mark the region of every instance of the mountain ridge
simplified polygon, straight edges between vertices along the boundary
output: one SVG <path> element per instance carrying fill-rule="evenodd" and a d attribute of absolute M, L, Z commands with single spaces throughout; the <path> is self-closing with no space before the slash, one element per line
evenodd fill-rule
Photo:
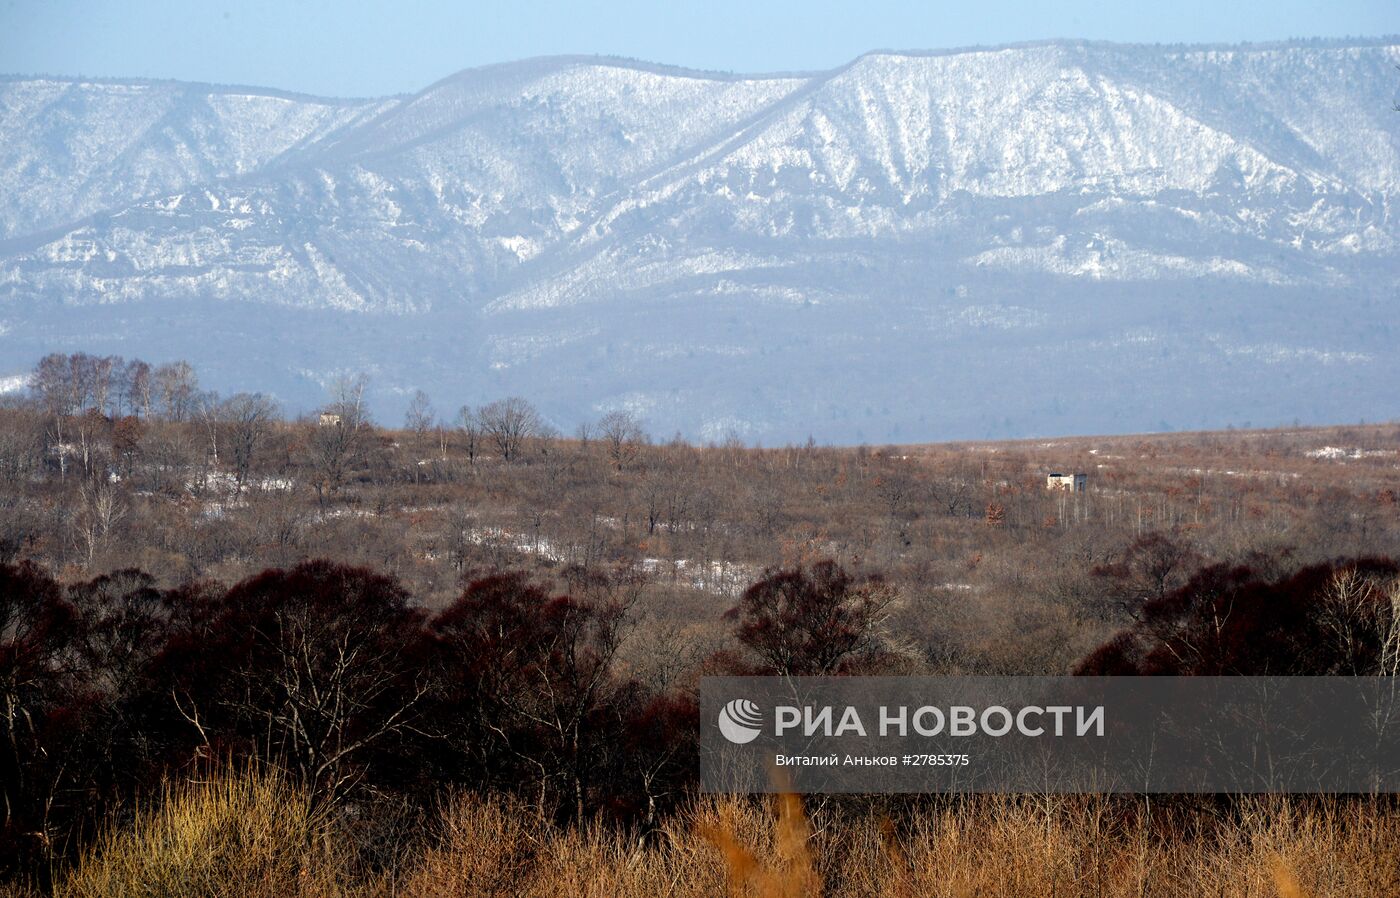
<path fill-rule="evenodd" d="M 30 73 L 0 72 L 0 83 L 15 81 L 54 81 L 66 83 L 172 85 L 199 87 L 229 92 L 249 92 L 299 100 L 357 102 L 410 97 L 437 84 L 461 75 L 495 68 L 552 61 L 615 64 L 620 67 L 652 70 L 656 73 L 730 80 L 815 77 L 840 70 L 869 55 L 891 55 L 915 58 L 948 56 L 993 51 L 1030 49 L 1048 46 L 1199 52 L 1234 51 L 1266 51 L 1282 49 L 1334 49 L 1382 47 L 1400 44 L 1400 32 L 1372 36 L 1316 37 L 1262 41 L 1183 43 L 1126 42 L 1080 38 L 1051 38 L 940 48 L 914 48 L 878 47 L 862 52 L 848 61 L 831 68 L 747 73 L 687 66 L 615 54 L 564 53 L 540 55 L 468 66 L 453 72 L 417 91 L 353 96 L 310 93 L 271 86 L 233 82 L 198 81 L 146 76 L 100 76 L 70 75 L 47 72 Z"/>
<path fill-rule="evenodd" d="M 752 77 L 590 57 L 546 57 L 459 71 L 413 94 L 358 100 L 200 92 L 201 85 L 50 86 L 0 78 L 0 159 L 0 342 L 7 356 L 34 355 L 51 344 L 163 349 L 203 362 L 217 383 L 243 382 L 239 352 L 262 353 L 262 387 L 307 408 L 336 370 L 377 371 L 379 407 L 389 413 L 415 388 L 477 402 L 508 391 L 537 397 L 561 426 L 615 407 L 632 408 L 663 432 L 781 438 L 1001 436 L 1151 425 L 1206 426 L 1309 416 L 1328 406 L 1400 414 L 1395 400 L 1351 380 L 1396 373 L 1377 343 L 1395 326 L 1400 229 L 1390 211 L 1400 187 L 1400 139 L 1390 107 L 1400 43 L 1377 39 L 1217 47 L 1062 41 L 943 51 L 870 52 L 827 72 Z M 1131 348 L 1141 338 L 1215 376 L 1240 366 L 1226 400 L 1188 403 L 1162 392 Z M 1059 413 L 1013 392 L 1061 350 L 1054 322 L 1074 320 L 1086 358 L 1065 374 Z M 1097 370 L 1142 387 L 1077 420 Z M 912 357 L 901 374 L 920 395 L 917 414 L 901 416 L 898 382 L 881 380 L 889 351 Z M 216 352 L 176 328 L 177 322 L 220 321 Z M 376 320 L 390 340 L 350 335 L 345 314 Z M 1000 359 L 1005 375 L 971 379 L 983 355 Z M 961 399 L 936 392 L 943 382 L 963 383 Z M 1306 390 L 1272 383 L 1286 369 Z M 1316 314 L 1323 302 L 1355 320 Z"/>

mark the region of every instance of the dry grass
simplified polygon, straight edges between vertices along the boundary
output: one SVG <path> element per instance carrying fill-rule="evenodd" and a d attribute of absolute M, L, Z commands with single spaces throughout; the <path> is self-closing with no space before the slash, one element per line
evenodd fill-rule
<path fill-rule="evenodd" d="M 699 798 L 648 840 L 600 827 L 561 829 L 534 821 L 527 809 L 510 801 L 462 796 L 447 807 L 430 845 L 405 856 L 391 878 L 356 876 L 353 862 L 299 794 L 274 775 L 220 778 L 171 790 L 162 803 L 108 836 L 60 883 L 60 896 L 357 896 L 547 898 L 642 898 L 646 896 L 764 898 L 1027 898 L 1032 895 L 1059 898 L 1352 898 L 1400 894 L 1400 817 L 1386 805 L 1363 800 L 1293 801 L 1283 798 L 1245 799 L 1227 808 L 1163 811 L 1139 802 L 1112 802 L 1097 798 L 973 797 L 938 810 L 903 814 L 897 823 L 869 814 L 825 809 L 810 819 L 796 795 L 765 799 Z"/>
<path fill-rule="evenodd" d="M 280 896 L 329 896 L 342 894 L 343 872 L 347 865 L 323 821 L 313 812 L 306 795 L 272 771 L 238 775 L 218 775 L 209 780 L 170 787 L 155 805 L 142 811 L 130 825 L 109 831 L 55 890 L 60 898 L 161 898 L 165 896 L 237 896 L 241 898 L 276 898 Z"/>
<path fill-rule="evenodd" d="M 814 830 L 795 795 L 761 801 L 702 799 L 675 818 L 656 844 L 641 845 L 628 838 L 596 830 L 563 832 L 524 825 L 517 808 L 475 799 L 458 803 L 448 815 L 448 837 L 410 873 L 403 894 L 421 898 L 467 895 L 556 896 L 644 896 L 778 898 L 819 895 L 828 898 L 1027 898 L 1034 895 L 1061 898 L 1196 898 L 1352 898 L 1400 894 L 1400 818 L 1366 802 L 1329 802 L 1303 807 L 1282 799 L 1247 800 L 1225 821 L 1203 810 L 1155 821 L 1145 814 L 1125 814 L 1102 799 L 978 798 L 946 811 L 915 815 L 901 826 L 875 818 L 835 815 Z"/>

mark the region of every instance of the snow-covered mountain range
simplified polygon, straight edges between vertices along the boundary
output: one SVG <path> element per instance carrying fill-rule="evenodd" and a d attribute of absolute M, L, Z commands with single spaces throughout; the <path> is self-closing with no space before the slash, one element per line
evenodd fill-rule
<path fill-rule="evenodd" d="M 1134 46 L 1064 42 L 934 53 L 872 53 L 830 73 L 752 77 L 717 75 L 600 58 L 551 58 L 463 71 L 408 97 L 337 101 L 255 89 L 147 81 L 0 80 L 0 380 L 23 372 L 45 351 L 89 351 L 195 362 L 209 387 L 272 391 L 294 408 L 311 408 L 337 373 L 369 372 L 381 417 L 392 423 L 418 387 L 443 410 L 515 393 L 532 399 L 563 430 L 616 407 L 636 410 L 655 434 L 781 440 L 885 441 L 1386 418 L 1400 409 L 1400 112 L 1400 39 L 1227 47 Z"/>

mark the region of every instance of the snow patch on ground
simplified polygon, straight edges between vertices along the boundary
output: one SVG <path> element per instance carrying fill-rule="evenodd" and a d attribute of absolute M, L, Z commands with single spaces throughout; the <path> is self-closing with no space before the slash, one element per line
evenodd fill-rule
<path fill-rule="evenodd" d="M 1398 453 L 1394 450 L 1366 449 L 1354 447 L 1349 448 L 1326 446 L 1315 450 L 1311 450 L 1305 453 L 1308 457 L 1322 459 L 1338 460 L 1343 459 L 1360 459 L 1374 457 L 1384 457 L 1393 456 Z"/>

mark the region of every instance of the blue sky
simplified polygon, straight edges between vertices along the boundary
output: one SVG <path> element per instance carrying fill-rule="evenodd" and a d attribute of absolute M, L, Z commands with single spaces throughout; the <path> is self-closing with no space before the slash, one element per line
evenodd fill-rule
<path fill-rule="evenodd" d="M 749 72 L 832 68 L 871 48 L 930 49 L 1064 37 L 1141 42 L 1235 42 L 1318 36 L 1379 35 L 1400 32 L 1400 5 L 1393 0 L 1337 0 L 1333 2 L 1193 0 L 1147 3 L 1028 0 L 982 0 L 953 3 L 905 0 L 707 0 L 618 0 L 614 2 L 367 2 L 359 0 L 0 0 L 0 73 L 151 77 L 261 85 L 329 95 L 358 96 L 413 91 L 462 68 L 547 54 L 570 53 L 614 54 L 698 68 Z"/>

